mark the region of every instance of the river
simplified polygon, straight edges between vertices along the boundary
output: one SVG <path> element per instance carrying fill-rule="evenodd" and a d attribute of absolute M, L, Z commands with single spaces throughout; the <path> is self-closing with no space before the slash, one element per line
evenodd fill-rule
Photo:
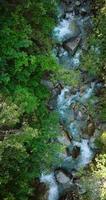
<path fill-rule="evenodd" d="M 98 87 L 98 83 L 94 81 L 89 80 L 84 86 L 82 91 L 78 89 L 73 92 L 73 89 L 69 86 L 64 86 L 57 98 L 57 110 L 59 114 L 60 121 L 65 130 L 68 134 L 70 141 L 66 142 L 65 136 L 61 136 L 57 139 L 64 145 L 66 145 L 67 154 L 65 155 L 62 163 L 57 174 L 57 181 L 55 175 L 54 177 L 54 172 L 48 175 L 42 174 L 41 178 L 41 182 L 43 182 L 49 185 L 49 191 L 48 200 L 58 200 L 61 192 L 59 192 L 59 184 L 61 183 L 66 186 L 66 182 L 71 188 L 72 180 L 63 172 L 67 172 L 67 174 L 73 174 L 81 168 L 83 168 L 89 164 L 92 160 L 95 154 L 95 147 L 94 143 L 95 137 L 95 124 L 91 116 L 88 114 L 86 106 L 87 101 L 95 94 L 95 91 Z M 62 3 L 59 8 L 58 24 L 53 31 L 53 37 L 57 44 L 53 52 L 58 61 L 64 68 L 69 70 L 76 69 L 80 68 L 80 63 L 81 65 L 80 59 L 83 51 L 87 50 L 86 42 L 87 36 L 91 33 L 93 25 L 92 23 L 91 2 L 90 0 L 86 1 L 69 1 L 67 0 Z M 88 131 L 88 134 L 85 132 Z M 63 191 L 64 187 L 63 185 Z"/>

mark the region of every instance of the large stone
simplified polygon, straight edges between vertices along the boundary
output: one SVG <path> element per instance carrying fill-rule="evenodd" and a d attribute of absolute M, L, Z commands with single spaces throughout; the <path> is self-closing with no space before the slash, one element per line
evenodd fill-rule
<path fill-rule="evenodd" d="M 61 91 L 63 88 L 62 84 L 61 83 L 57 83 L 54 87 L 52 91 L 52 95 L 53 97 L 57 97 L 61 92 Z"/>
<path fill-rule="evenodd" d="M 83 17 L 84 16 L 87 14 L 87 9 L 83 7 L 82 7 L 80 11 L 80 13 Z"/>
<path fill-rule="evenodd" d="M 68 128 L 68 131 L 73 140 L 80 142 L 81 138 L 81 134 L 82 134 L 80 127 L 80 123 L 79 125 L 77 119 L 76 121 L 74 120 L 75 121 L 71 123 Z"/>
<path fill-rule="evenodd" d="M 73 169 L 74 170 L 77 170 L 77 160 L 72 158 L 73 157 L 66 157 L 68 158 L 64 160 L 61 166 L 61 168 L 62 168 L 66 171 L 68 171 L 66 172 L 72 174 Z"/>
<path fill-rule="evenodd" d="M 66 150 L 67 150 L 67 152 L 68 156 L 72 156 L 73 158 L 77 158 L 79 156 L 80 152 L 80 147 L 79 146 L 75 146 L 69 145 Z"/>
<path fill-rule="evenodd" d="M 69 6 L 65 8 L 65 11 L 68 13 L 73 12 L 74 9 L 73 6 Z"/>
<path fill-rule="evenodd" d="M 95 126 L 94 122 L 90 122 L 92 123 L 89 123 L 87 129 L 87 133 L 89 136 L 93 136 L 93 135 L 95 131 Z"/>
<path fill-rule="evenodd" d="M 80 152 L 80 147 L 76 146 L 75 145 L 72 151 L 72 156 L 73 158 L 77 158 L 79 156 Z"/>
<path fill-rule="evenodd" d="M 73 145 L 71 143 L 66 149 L 67 155 L 70 156 L 72 155 Z"/>
<path fill-rule="evenodd" d="M 53 88 L 54 87 L 52 82 L 48 80 L 41 80 L 41 84 L 48 88 L 48 89 L 52 90 Z"/>
<path fill-rule="evenodd" d="M 64 48 L 68 51 L 73 55 L 76 51 L 80 43 L 81 39 L 80 37 L 76 37 L 78 38 L 73 39 L 75 40 L 71 39 L 63 44 Z"/>
<path fill-rule="evenodd" d="M 90 18 L 91 17 L 85 17 L 83 24 L 83 28 L 84 32 L 88 35 L 89 33 L 90 35 L 93 27 L 92 22 Z"/>
<path fill-rule="evenodd" d="M 47 108 L 51 111 L 55 109 L 56 107 L 56 98 L 51 98 L 47 103 Z"/>
<path fill-rule="evenodd" d="M 75 4 L 76 6 L 80 6 L 81 4 L 81 2 L 80 1 L 76 1 Z"/>
<path fill-rule="evenodd" d="M 32 182 L 32 186 L 34 190 L 33 189 L 33 193 L 31 197 L 31 200 L 36 200 L 34 199 L 39 200 L 47 200 L 48 198 L 48 194 L 49 190 L 48 186 L 45 185 L 47 184 L 42 183 L 38 180 L 37 179 L 33 181 Z"/>
<path fill-rule="evenodd" d="M 67 175 L 66 177 L 66 173 L 65 175 L 62 171 L 59 171 L 56 175 L 56 179 L 58 183 L 65 184 L 69 183 L 70 181 L 70 179 Z"/>
<path fill-rule="evenodd" d="M 70 141 L 67 137 L 63 136 L 64 137 L 58 137 L 58 142 L 63 145 L 70 145 Z"/>
<path fill-rule="evenodd" d="M 77 37 L 80 33 L 80 29 L 79 25 L 78 25 L 76 20 L 72 20 L 69 26 L 70 32 L 71 32 L 70 37 L 72 38 Z"/>

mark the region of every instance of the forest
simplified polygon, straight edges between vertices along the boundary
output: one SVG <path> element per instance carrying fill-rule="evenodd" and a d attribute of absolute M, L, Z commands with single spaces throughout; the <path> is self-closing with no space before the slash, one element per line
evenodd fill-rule
<path fill-rule="evenodd" d="M 105 91 L 106 85 L 106 8 L 106 0 L 12 0 L 0 0 L 0 97 L 0 200 L 106 200 L 106 101 L 106 95 Z"/>

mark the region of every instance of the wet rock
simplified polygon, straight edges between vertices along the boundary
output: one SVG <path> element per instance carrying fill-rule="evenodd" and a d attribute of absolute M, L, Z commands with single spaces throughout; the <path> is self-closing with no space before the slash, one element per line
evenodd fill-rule
<path fill-rule="evenodd" d="M 47 108 L 51 111 L 55 109 L 56 107 L 56 98 L 52 98 L 48 101 L 47 106 Z"/>
<path fill-rule="evenodd" d="M 93 136 L 93 135 L 95 131 L 95 126 L 94 122 L 90 122 L 92 123 L 89 123 L 87 129 L 87 133 L 89 136 Z"/>
<path fill-rule="evenodd" d="M 80 88 L 80 92 L 82 96 L 83 94 L 86 90 L 87 90 L 88 86 L 89 85 L 84 84 L 86 85 L 82 85 Z"/>
<path fill-rule="evenodd" d="M 92 137 L 90 140 L 89 145 L 92 150 L 96 152 L 96 150 L 100 149 L 96 146 L 95 141 L 95 137 Z M 100 134 L 100 133 L 99 132 L 99 134 Z"/>
<path fill-rule="evenodd" d="M 70 13 L 71 11 L 72 13 L 74 9 L 73 6 L 68 6 L 70 7 L 66 7 L 65 12 Z"/>
<path fill-rule="evenodd" d="M 73 158 L 77 158 L 79 156 L 80 152 L 80 147 L 76 146 L 75 145 L 72 151 L 72 156 Z"/>
<path fill-rule="evenodd" d="M 81 4 L 81 2 L 80 1 L 76 1 L 75 4 L 76 6 L 80 6 Z"/>
<path fill-rule="evenodd" d="M 73 174 L 66 172 L 68 171 L 62 168 L 59 168 L 55 170 L 55 178 L 58 184 L 59 196 L 63 196 L 62 195 L 67 193 L 68 191 L 72 191 L 74 187 L 74 185 L 72 181 L 73 176 L 71 175 Z"/>
<path fill-rule="evenodd" d="M 72 20 L 69 26 L 70 32 L 71 30 L 70 38 L 74 38 L 78 36 L 80 33 L 80 29 L 79 25 L 78 25 L 76 20 Z"/>
<path fill-rule="evenodd" d="M 80 14 L 83 16 L 85 16 L 87 13 L 88 12 L 86 8 L 82 7 L 80 11 Z"/>
<path fill-rule="evenodd" d="M 81 120 L 83 117 L 83 115 L 81 111 L 78 111 L 77 116 L 77 120 Z"/>
<path fill-rule="evenodd" d="M 73 39 L 75 40 L 71 39 L 63 44 L 64 48 L 68 51 L 73 55 L 76 51 L 80 43 L 81 39 L 80 37 L 76 37 L 78 38 Z"/>
<path fill-rule="evenodd" d="M 61 144 L 65 145 L 69 145 L 70 143 L 69 139 L 67 137 L 63 136 L 64 137 L 58 137 L 58 142 Z"/>
<path fill-rule="evenodd" d="M 31 196 L 31 200 L 36 200 L 34 199 L 39 200 L 47 200 L 48 198 L 48 193 L 49 189 L 45 184 L 40 182 L 38 178 L 38 181 L 37 179 L 33 181 L 32 184 L 33 189 L 34 187 L 33 195 Z"/>
<path fill-rule="evenodd" d="M 68 98 L 69 99 L 70 98 L 71 90 L 69 91 L 70 90 L 64 92 L 64 98 L 67 99 Z"/>
<path fill-rule="evenodd" d="M 82 49 L 83 50 L 87 52 L 88 48 L 89 48 L 88 44 L 86 40 L 85 39 L 82 43 L 81 47 Z"/>
<path fill-rule="evenodd" d="M 93 27 L 91 19 L 88 17 L 86 17 L 83 23 L 83 27 L 84 31 L 86 34 L 90 34 L 92 30 Z"/>
<path fill-rule="evenodd" d="M 71 144 L 66 148 L 67 156 L 71 156 L 72 155 L 73 145 Z"/>
<path fill-rule="evenodd" d="M 67 176 L 63 171 L 59 170 L 60 171 L 56 171 L 55 174 L 56 180 L 58 183 L 65 184 L 69 184 L 71 180 L 69 179 L 71 178 Z"/>
<path fill-rule="evenodd" d="M 71 123 L 68 129 L 69 134 L 70 134 L 73 139 L 74 140 L 80 142 L 81 138 L 81 132 L 80 127 L 78 123 L 78 121 L 73 120 L 75 121 Z"/>
<path fill-rule="evenodd" d="M 42 84 L 49 89 L 52 90 L 53 88 L 54 87 L 52 82 L 48 80 L 41 80 L 41 84 Z"/>
<path fill-rule="evenodd" d="M 53 88 L 52 92 L 52 96 L 55 97 L 59 95 L 61 91 L 60 88 Z"/>
<path fill-rule="evenodd" d="M 65 170 L 66 171 L 68 172 L 66 173 L 72 174 L 72 170 L 77 170 L 77 163 L 76 159 L 74 159 L 70 156 L 71 157 L 67 157 L 63 162 L 61 166 L 61 168 Z"/>
<path fill-rule="evenodd" d="M 75 146 L 69 145 L 66 150 L 67 151 L 67 155 L 70 156 L 72 156 L 74 159 L 78 157 L 80 153 L 80 147 L 79 146 Z"/>
<path fill-rule="evenodd" d="M 62 84 L 61 83 L 57 83 L 54 87 L 52 91 L 52 96 L 54 97 L 58 96 L 61 92 L 61 91 L 63 88 Z"/>

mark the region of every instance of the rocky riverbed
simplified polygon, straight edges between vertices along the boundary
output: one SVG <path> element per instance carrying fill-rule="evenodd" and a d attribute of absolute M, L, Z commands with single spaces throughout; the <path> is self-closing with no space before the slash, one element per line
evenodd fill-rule
<path fill-rule="evenodd" d="M 65 153 L 61 154 L 62 160 L 61 165 L 58 167 L 49 175 L 43 174 L 42 175 L 40 180 L 48 186 L 48 195 L 45 195 L 44 200 L 74 200 L 79 199 L 79 193 L 83 192 L 83 188 L 78 183 L 78 178 L 76 174 L 81 168 L 85 168 L 92 160 L 95 155 L 97 149 L 94 143 L 95 139 L 98 135 L 99 131 L 96 126 L 95 120 L 93 118 L 90 114 L 87 108 L 87 103 L 92 96 L 100 89 L 100 85 L 97 81 L 93 81 L 88 78 L 87 81 L 82 83 L 83 87 L 79 88 L 75 90 L 69 86 L 64 86 L 60 84 L 54 87 L 48 80 L 44 80 L 42 83 L 48 87 L 52 92 L 52 99 L 48 103 L 48 108 L 51 110 L 56 109 L 59 114 L 61 127 L 62 131 L 60 136 L 58 136 L 57 141 L 65 147 Z M 79 68 L 80 64 L 80 57 L 83 51 L 87 51 L 87 45 L 86 40 L 88 35 L 91 34 L 93 26 L 91 16 L 93 15 L 92 6 L 92 0 L 82 0 L 78 1 L 72 0 L 62 0 L 59 13 L 57 26 L 53 29 L 53 37 L 57 44 L 53 51 L 59 63 L 63 65 L 64 68 L 73 69 Z"/>

